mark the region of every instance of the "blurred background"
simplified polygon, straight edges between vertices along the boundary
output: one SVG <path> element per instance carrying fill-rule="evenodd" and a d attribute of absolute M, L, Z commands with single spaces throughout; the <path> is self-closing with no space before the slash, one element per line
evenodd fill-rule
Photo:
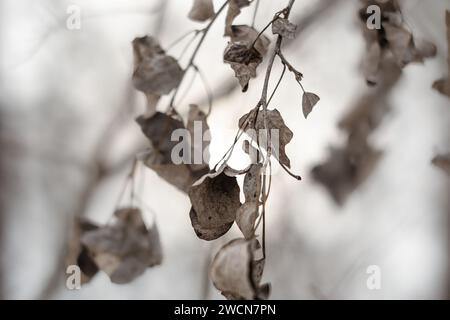
<path fill-rule="evenodd" d="M 79 290 L 66 290 L 64 261 L 71 224 L 75 216 L 85 216 L 99 223 L 106 223 L 112 214 L 135 154 L 148 145 L 134 119 L 145 110 L 145 97 L 131 86 L 133 59 L 131 40 L 147 34 L 156 35 L 164 49 L 184 33 L 203 26 L 186 18 L 192 3 L 187 0 L 73 0 L 0 0 L 0 298 L 12 299 L 222 299 L 206 277 L 210 258 L 226 241 L 240 235 L 236 227 L 224 238 L 208 243 L 196 237 L 189 222 L 189 198 L 142 165 L 138 169 L 139 196 L 148 215 L 157 220 L 164 252 L 163 264 L 150 270 L 130 284 L 116 286 L 102 271 Z M 359 68 L 366 49 L 358 18 L 359 2 L 343 0 L 296 0 L 290 20 L 299 25 L 298 37 L 285 45 L 284 53 L 305 76 L 303 83 L 308 90 L 318 94 L 322 99 L 306 121 L 302 115 L 300 91 L 291 74 L 286 76 L 272 103 L 282 114 L 295 136 L 286 149 L 294 171 L 304 178 L 297 182 L 281 170 L 275 173 L 267 211 L 267 259 L 264 280 L 272 282 L 272 299 L 448 299 L 450 295 L 450 212 L 448 176 L 430 163 L 435 154 L 450 152 L 450 99 L 431 89 L 432 83 L 448 73 L 445 10 L 450 10 L 450 0 L 400 0 L 405 19 L 415 36 L 429 40 L 437 45 L 437 55 L 421 64 L 408 65 L 386 99 L 390 109 L 370 136 L 370 143 L 384 154 L 371 174 L 340 204 L 336 203 L 323 185 L 313 179 L 311 169 L 329 158 L 331 148 L 346 144 L 346 135 L 337 125 L 363 94 L 371 93 Z M 252 80 L 248 93 L 241 93 L 230 67 L 222 62 L 222 55 L 228 41 L 223 36 L 224 16 L 214 24 L 196 60 L 216 97 L 209 123 L 212 135 L 211 164 L 217 162 L 232 142 L 239 118 L 257 103 L 262 87 L 264 65 L 259 68 L 259 78 Z M 190 89 L 186 80 L 183 87 L 187 93 L 176 106 L 185 115 L 191 102 L 205 107 L 207 99 L 198 77 Z M 284 5 L 284 1 L 261 0 L 255 26 L 261 30 Z M 81 8 L 81 29 L 69 30 L 66 25 L 70 4 Z M 381 289 L 369 291 L 367 268 L 372 265 L 380 266 Z M 251 23 L 253 8 L 249 7 L 237 18 L 236 23 Z M 184 48 L 184 43 L 172 47 L 168 54 L 179 58 Z M 274 80 L 282 69 L 278 63 L 274 70 Z"/>

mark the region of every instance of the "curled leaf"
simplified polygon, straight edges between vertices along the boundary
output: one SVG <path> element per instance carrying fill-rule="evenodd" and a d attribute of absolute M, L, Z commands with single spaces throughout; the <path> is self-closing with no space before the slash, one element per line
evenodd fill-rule
<path fill-rule="evenodd" d="M 273 34 L 277 34 L 283 37 L 284 38 L 290 39 L 294 39 L 296 34 L 297 26 L 294 24 L 290 23 L 288 19 L 281 18 L 277 18 L 272 24 L 272 32 Z"/>
<path fill-rule="evenodd" d="M 447 58 L 447 73 L 446 77 L 443 78 L 434 82 L 432 87 L 436 90 L 440 92 L 440 93 L 449 97 L 450 97 L 450 78 L 449 80 L 450 74 L 450 11 L 446 10 L 446 17 L 447 39 L 447 45 L 448 49 Z"/>
<path fill-rule="evenodd" d="M 87 232 L 82 236 L 81 241 L 88 249 L 99 268 L 108 274 L 112 282 L 120 284 L 127 283 L 144 273 L 147 268 L 160 264 L 162 261 L 162 251 L 157 228 L 155 223 L 151 228 L 147 227 L 142 217 L 141 211 L 136 208 L 123 208 L 115 212 L 116 221 L 112 224 Z"/>
<path fill-rule="evenodd" d="M 234 70 L 236 78 L 238 79 L 244 93 L 246 90 L 247 92 L 249 80 L 256 77 L 256 69 L 262 61 L 262 57 L 260 53 L 254 48 L 248 48 L 248 45 L 244 43 L 232 43 L 230 42 L 225 50 L 224 55 L 224 62 L 230 64 L 231 68 Z"/>
<path fill-rule="evenodd" d="M 315 94 L 310 92 L 306 92 L 303 94 L 302 103 L 302 108 L 305 119 L 308 117 L 308 116 L 312 111 L 315 105 L 319 102 L 320 98 Z"/>
<path fill-rule="evenodd" d="M 193 3 L 192 7 L 188 15 L 188 17 L 192 20 L 196 21 L 203 22 L 209 19 L 214 16 L 215 12 L 214 11 L 214 5 L 212 0 L 194 0 Z"/>
<path fill-rule="evenodd" d="M 248 48 L 253 45 L 261 56 L 267 55 L 266 54 L 270 45 L 270 41 L 265 35 L 261 34 L 254 28 L 246 25 L 235 25 L 231 27 L 232 31 L 230 36 L 231 42 L 235 43 L 239 43 L 246 44 Z"/>
<path fill-rule="evenodd" d="M 269 284 L 260 285 L 261 278 L 264 265 L 264 260 L 255 260 L 255 252 L 259 247 L 259 243 L 255 240 L 235 239 L 222 247 L 216 255 L 212 262 L 210 269 L 210 277 L 215 287 L 228 299 L 250 300 L 255 299 L 264 299 L 268 297 L 269 289 Z"/>
<path fill-rule="evenodd" d="M 235 18 L 240 15 L 241 11 L 241 9 L 250 5 L 250 1 L 248 0 L 229 0 L 228 10 L 225 22 L 225 36 L 230 36 L 232 33 L 232 25 Z"/>
<path fill-rule="evenodd" d="M 285 124 L 280 112 L 276 109 L 272 110 L 267 110 L 267 127 L 265 127 L 263 111 L 258 112 L 257 115 L 251 111 L 249 112 L 253 114 L 247 114 L 241 117 L 239 121 L 239 127 L 242 128 L 245 120 L 251 124 L 247 128 L 246 133 L 251 136 L 253 140 L 258 141 L 260 146 L 266 150 L 268 147 L 267 137 L 264 130 L 270 130 L 272 139 L 271 144 L 272 152 L 275 158 L 279 160 L 282 164 L 289 168 L 290 168 L 290 160 L 286 154 L 285 147 L 293 138 L 293 133 Z M 276 136 L 279 139 L 275 139 Z"/>

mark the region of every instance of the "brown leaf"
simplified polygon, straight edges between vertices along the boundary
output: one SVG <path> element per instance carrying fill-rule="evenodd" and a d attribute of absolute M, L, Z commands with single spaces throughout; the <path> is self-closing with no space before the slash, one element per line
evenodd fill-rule
<path fill-rule="evenodd" d="M 236 212 L 241 204 L 239 198 L 240 189 L 237 183 L 236 178 L 228 176 L 222 172 L 217 175 L 209 174 L 192 185 L 189 191 L 189 195 L 192 206 L 197 215 L 199 225 L 205 229 L 209 229 L 221 227 L 234 221 L 236 216 Z"/>
<path fill-rule="evenodd" d="M 247 91 L 250 79 L 256 77 L 256 69 L 262 61 L 262 57 L 260 53 L 254 48 L 248 48 L 248 45 L 244 43 L 234 43 L 230 42 L 225 50 L 224 55 L 224 62 L 230 64 L 235 73 L 236 78 L 238 78 L 243 92 Z"/>
<path fill-rule="evenodd" d="M 290 39 L 294 39 L 296 34 L 297 26 L 294 24 L 290 23 L 288 19 L 281 18 L 277 18 L 272 24 L 272 32 L 273 34 L 277 34 L 283 37 L 284 38 Z"/>
<path fill-rule="evenodd" d="M 245 202 L 255 201 L 259 201 L 261 190 L 261 176 L 262 164 L 252 164 L 249 171 L 246 173 L 243 184 L 243 190 L 245 197 Z"/>
<path fill-rule="evenodd" d="M 235 239 L 222 247 L 216 255 L 212 262 L 210 269 L 210 277 L 215 287 L 228 299 L 240 299 L 244 300 L 261 299 L 267 298 L 269 286 L 267 284 L 261 286 L 260 283 L 264 263 L 260 261 L 255 261 L 254 254 L 259 247 L 259 243 L 255 240 Z"/>
<path fill-rule="evenodd" d="M 241 11 L 241 9 L 250 5 L 250 1 L 248 0 L 230 0 L 228 7 L 228 10 L 225 22 L 225 36 L 230 36 L 232 33 L 232 25 L 235 18 L 240 15 Z"/>
<path fill-rule="evenodd" d="M 438 155 L 433 158 L 432 163 L 432 164 L 441 169 L 445 172 L 450 176 L 450 152 L 449 154 L 443 155 Z"/>
<path fill-rule="evenodd" d="M 192 7 L 188 15 L 188 17 L 192 20 L 196 21 L 203 22 L 211 18 L 215 15 L 214 9 L 214 5 L 212 0 L 194 0 L 193 3 Z"/>
<path fill-rule="evenodd" d="M 270 45 L 270 41 L 264 34 L 260 35 L 258 31 L 252 27 L 245 25 L 236 25 L 231 27 L 232 31 L 231 35 L 230 35 L 232 43 L 237 43 L 246 44 L 247 47 L 250 47 L 254 42 L 254 47 L 258 52 L 262 56 L 266 55 L 267 52 Z"/>
<path fill-rule="evenodd" d="M 189 214 L 191 221 L 191 223 L 198 238 L 208 241 L 214 240 L 220 237 L 229 231 L 229 230 L 232 226 L 234 222 L 231 222 L 215 228 L 206 228 L 201 225 L 198 220 L 197 214 L 193 208 L 192 207 Z"/>
<path fill-rule="evenodd" d="M 184 129 L 184 125 L 181 121 L 161 112 L 156 112 L 152 117 L 146 118 L 143 116 L 138 117 L 136 120 L 145 136 L 149 139 L 153 148 L 161 157 L 160 164 L 173 164 L 171 157 L 172 149 L 179 143 L 176 141 L 172 141 L 171 136 L 173 131 L 179 129 Z"/>
<path fill-rule="evenodd" d="M 247 201 L 241 205 L 237 211 L 236 216 L 236 223 L 239 228 L 246 239 L 251 239 L 254 234 L 254 229 L 256 220 L 258 216 L 258 211 L 259 203 L 256 201 Z"/>
<path fill-rule="evenodd" d="M 253 136 L 253 140 L 257 141 L 259 138 L 259 145 L 263 148 L 267 148 L 267 139 L 265 134 L 261 135 L 259 134 L 259 130 L 267 129 L 268 130 L 277 129 L 279 134 L 279 150 L 273 149 L 273 155 L 284 165 L 290 169 L 290 159 L 286 156 L 285 147 L 293 138 L 293 132 L 286 126 L 282 117 L 278 110 L 274 109 L 275 110 L 267 110 L 267 127 L 265 129 L 263 112 L 261 111 L 257 113 L 256 119 L 255 119 L 255 114 L 249 115 L 247 114 L 241 117 L 239 121 L 239 127 L 242 128 L 245 120 L 249 120 L 250 124 L 247 128 L 246 134 L 254 135 L 253 129 L 255 130 L 257 136 Z"/>
<path fill-rule="evenodd" d="M 133 77 L 132 78 L 135 88 L 146 93 L 159 96 L 168 94 L 172 90 L 177 87 L 180 83 L 183 75 L 183 71 L 179 65 L 176 59 L 165 54 L 165 53 L 154 38 L 149 36 L 133 39 L 133 45 L 135 61 Z"/>
<path fill-rule="evenodd" d="M 82 236 L 81 241 L 88 249 L 99 268 L 108 274 L 112 282 L 120 284 L 130 282 L 143 273 L 148 268 L 162 263 L 162 254 L 158 231 L 155 223 L 149 230 L 142 218 L 141 210 L 134 208 L 123 208 L 115 212 L 116 221 L 110 225 L 106 225 L 95 230 L 87 232 Z"/>
<path fill-rule="evenodd" d="M 203 169 L 194 171 L 189 164 L 179 164 L 167 163 L 162 155 L 153 149 L 149 149 L 138 156 L 142 162 L 156 173 L 160 177 L 170 184 L 174 186 L 181 191 L 187 193 L 193 183 L 206 173 L 210 170 L 206 167 Z"/>
<path fill-rule="evenodd" d="M 302 108 L 305 119 L 308 117 L 308 116 L 312 111 L 315 105 L 319 102 L 320 98 L 315 94 L 310 92 L 306 92 L 303 94 L 302 103 Z"/>

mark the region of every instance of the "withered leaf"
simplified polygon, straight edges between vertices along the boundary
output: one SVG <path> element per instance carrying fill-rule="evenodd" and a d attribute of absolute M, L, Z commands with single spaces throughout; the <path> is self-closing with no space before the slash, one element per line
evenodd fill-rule
<path fill-rule="evenodd" d="M 189 214 L 192 226 L 198 238 L 208 241 L 214 240 L 220 237 L 229 231 L 233 224 L 233 222 L 227 223 L 221 226 L 213 228 L 206 228 L 201 225 L 198 220 L 197 215 L 197 214 L 193 208 L 192 207 Z"/>
<path fill-rule="evenodd" d="M 244 121 L 249 120 L 250 124 L 247 128 L 246 133 L 250 135 L 255 141 L 259 141 L 259 144 L 262 148 L 267 149 L 268 145 L 266 134 L 261 134 L 260 130 L 274 130 L 278 130 L 278 135 L 279 141 L 273 140 L 275 132 L 273 131 L 271 135 L 274 143 L 278 143 L 278 149 L 277 146 L 272 146 L 273 155 L 284 165 L 290 169 L 290 160 L 287 156 L 285 150 L 286 145 L 293 139 L 293 133 L 285 124 L 280 112 L 276 109 L 272 110 L 267 110 L 267 128 L 265 128 L 263 112 L 259 111 L 255 119 L 255 114 L 251 115 L 247 114 L 241 117 L 239 121 L 239 128 L 243 127 Z M 254 136 L 256 132 L 256 136 Z"/>
<path fill-rule="evenodd" d="M 232 33 L 232 25 L 235 18 L 240 15 L 241 11 L 241 9 L 250 5 L 250 1 L 248 0 L 230 0 L 229 4 L 228 5 L 228 10 L 225 22 L 225 36 L 230 36 Z"/>
<path fill-rule="evenodd" d="M 245 25 L 234 25 L 231 28 L 232 32 L 230 36 L 232 43 L 237 43 L 246 44 L 248 48 L 254 43 L 254 47 L 262 57 L 266 54 L 270 45 L 270 40 L 264 35 L 259 35 L 258 31 L 252 27 Z"/>
<path fill-rule="evenodd" d="M 389 44 L 392 53 L 396 59 L 399 66 L 403 67 L 414 59 L 414 56 L 410 49 L 413 40 L 412 35 L 409 31 L 404 28 L 393 25 L 389 23 L 383 23 L 383 26 L 386 33 L 386 38 Z"/>
<path fill-rule="evenodd" d="M 157 95 L 161 96 L 169 93 L 180 84 L 183 75 L 183 71 L 179 65 L 176 59 L 165 54 L 165 53 L 154 38 L 149 36 L 133 39 L 134 58 L 135 57 L 133 77 L 132 78 L 135 88 L 148 94 Z"/>
<path fill-rule="evenodd" d="M 181 191 L 187 193 L 192 184 L 200 177 L 206 172 L 209 171 L 206 167 L 205 171 L 201 170 L 197 171 L 192 170 L 189 165 L 185 164 L 179 164 L 167 163 L 161 155 L 155 149 L 150 149 L 140 155 L 140 159 L 147 167 L 151 169 L 160 177 L 170 184 L 174 186 Z"/>
<path fill-rule="evenodd" d="M 236 223 L 239 228 L 246 239 L 250 239 L 253 237 L 255 224 L 258 214 L 259 203 L 256 201 L 247 201 L 241 205 L 237 211 L 236 216 Z"/>
<path fill-rule="evenodd" d="M 228 299 L 252 300 L 253 299 L 264 299 L 268 297 L 269 285 L 260 285 L 261 276 L 264 263 L 255 260 L 254 255 L 255 251 L 259 248 L 259 243 L 255 240 L 235 239 L 222 247 L 216 255 L 212 262 L 210 269 L 210 277 L 215 287 Z"/>
<path fill-rule="evenodd" d="M 228 176 L 222 172 L 215 176 L 208 175 L 193 184 L 189 191 L 189 195 L 192 206 L 197 215 L 199 225 L 206 229 L 217 228 L 233 222 L 235 219 L 237 210 L 241 204 L 239 198 L 240 189 L 237 183 L 236 178 Z"/>
<path fill-rule="evenodd" d="M 445 172 L 450 176 L 450 152 L 449 154 L 443 155 L 438 155 L 433 158 L 432 163 L 437 167 L 441 169 Z"/>
<path fill-rule="evenodd" d="M 273 34 L 277 34 L 285 38 L 290 39 L 294 39 L 296 33 L 297 27 L 294 23 L 293 25 L 288 19 L 281 18 L 277 18 L 272 24 L 272 32 Z"/>
<path fill-rule="evenodd" d="M 127 283 L 139 276 L 148 268 L 162 263 L 162 251 L 157 228 L 155 223 L 149 230 L 143 219 L 141 211 L 136 208 L 123 208 L 115 212 L 116 221 L 110 225 L 106 225 L 94 230 L 87 232 L 82 236 L 81 241 L 88 249 L 99 268 L 108 274 L 112 282 L 120 284 Z"/>
<path fill-rule="evenodd" d="M 184 125 L 181 121 L 161 112 L 157 112 L 152 117 L 147 118 L 143 116 L 138 117 L 136 120 L 145 136 L 149 139 L 153 148 L 162 156 L 161 163 L 164 164 L 173 164 L 171 157 L 171 153 L 173 149 L 178 142 L 171 140 L 172 132 L 178 129 L 184 129 Z"/>
<path fill-rule="evenodd" d="M 245 202 L 255 201 L 259 201 L 261 190 L 261 176 L 262 164 L 252 164 L 249 171 L 246 173 L 243 184 L 243 190 L 245 197 Z"/>
<path fill-rule="evenodd" d="M 209 19 L 214 16 L 215 12 L 214 11 L 214 5 L 212 0 L 194 0 L 193 3 L 192 7 L 188 15 L 188 17 L 192 20 L 196 21 L 203 22 Z"/>
<path fill-rule="evenodd" d="M 305 119 L 308 117 L 308 116 L 312 111 L 315 105 L 319 102 L 320 98 L 315 94 L 310 92 L 306 92 L 303 94 L 302 103 L 302 108 Z"/>
<path fill-rule="evenodd" d="M 247 43 L 234 43 L 230 42 L 225 50 L 224 55 L 224 62 L 230 64 L 231 68 L 234 70 L 236 78 L 238 79 L 244 93 L 246 90 L 247 92 L 249 80 L 256 77 L 256 70 L 259 65 L 262 61 L 262 55 L 253 47 L 249 49 Z"/>

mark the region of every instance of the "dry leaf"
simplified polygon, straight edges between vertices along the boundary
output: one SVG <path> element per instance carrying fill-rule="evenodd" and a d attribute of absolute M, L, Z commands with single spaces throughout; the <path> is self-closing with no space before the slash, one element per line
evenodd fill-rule
<path fill-rule="evenodd" d="M 245 43 L 232 43 L 230 42 L 225 50 L 224 55 L 224 62 L 230 64 L 235 73 L 235 75 L 238 79 L 242 88 L 242 92 L 246 92 L 248 88 L 248 84 L 251 78 L 256 78 L 256 69 L 262 61 L 262 57 L 260 53 L 254 48 L 248 48 L 248 45 Z"/>
<path fill-rule="evenodd" d="M 267 110 L 267 128 L 265 128 L 264 121 L 263 112 L 258 112 L 256 118 L 254 113 L 251 115 L 245 114 L 239 121 L 239 127 L 242 128 L 245 120 L 247 119 L 250 123 L 247 129 L 246 133 L 250 135 L 255 142 L 259 138 L 259 145 L 263 148 L 267 148 L 267 138 L 265 134 L 261 135 L 259 134 L 259 130 L 267 129 L 268 130 L 277 129 L 279 134 L 279 150 L 273 149 L 273 155 L 284 165 L 290 169 L 290 159 L 286 156 L 285 147 L 293 138 L 293 132 L 286 126 L 282 117 L 278 110 L 274 109 L 275 110 Z M 255 130 L 257 136 L 254 136 Z"/>
<path fill-rule="evenodd" d="M 281 18 L 277 18 L 272 24 L 272 32 L 273 34 L 277 34 L 283 37 L 284 38 L 290 39 L 294 39 L 296 34 L 297 26 L 294 24 L 290 23 L 288 19 Z"/>
<path fill-rule="evenodd" d="M 210 277 L 215 287 L 228 299 L 252 300 L 255 299 L 264 299 L 268 297 L 269 289 L 269 284 L 260 285 L 261 276 L 264 265 L 263 260 L 255 261 L 254 254 L 259 247 L 259 243 L 255 240 L 235 239 L 222 247 L 216 255 L 212 262 L 210 269 Z"/>
<path fill-rule="evenodd" d="M 433 158 L 432 163 L 432 164 L 441 169 L 445 172 L 450 176 L 450 152 L 449 154 L 443 155 L 438 155 Z"/>
<path fill-rule="evenodd" d="M 225 36 L 229 36 L 232 35 L 232 25 L 235 18 L 240 15 L 241 11 L 241 9 L 250 5 L 250 1 L 248 0 L 230 0 L 229 4 L 228 5 L 228 10 L 225 22 Z"/>
<path fill-rule="evenodd" d="M 161 112 L 156 112 L 152 117 L 146 118 L 143 116 L 138 117 L 136 120 L 145 136 L 149 139 L 155 152 L 159 153 L 162 158 L 161 161 L 162 164 L 173 164 L 171 157 L 172 149 L 179 143 L 176 141 L 171 141 L 172 132 L 178 129 L 185 129 L 184 125 L 181 121 Z"/>
<path fill-rule="evenodd" d="M 196 21 L 203 22 L 211 18 L 215 15 L 213 1 L 211 0 L 194 0 L 193 5 L 188 15 L 188 17 L 192 20 Z"/>
<path fill-rule="evenodd" d="M 303 94 L 302 103 L 302 107 L 305 120 L 312 111 L 315 105 L 319 102 L 320 98 L 315 94 L 310 92 L 306 92 Z"/>
<path fill-rule="evenodd" d="M 196 212 L 199 225 L 204 228 L 209 229 L 221 227 L 234 221 L 236 216 L 236 212 L 241 204 L 239 198 L 240 189 L 237 183 L 236 178 L 228 176 L 222 172 L 215 176 L 208 175 L 192 186 L 189 191 L 189 195 L 193 209 Z"/>
<path fill-rule="evenodd" d="M 191 208 L 189 216 L 190 216 L 191 222 L 191 223 L 198 238 L 208 241 L 214 240 L 220 237 L 229 231 L 233 224 L 233 222 L 231 222 L 215 228 L 206 228 L 201 225 L 198 221 L 198 219 L 197 214 L 193 208 Z"/>
<path fill-rule="evenodd" d="M 259 201 L 261 190 L 261 176 L 262 164 L 252 164 L 249 171 L 246 173 L 243 184 L 243 190 L 245 197 L 245 202 L 255 201 Z"/>
<path fill-rule="evenodd" d="M 108 274 L 112 282 L 120 284 L 127 283 L 139 276 L 148 268 L 162 263 L 162 254 L 158 231 L 155 223 L 149 230 L 143 220 L 141 211 L 136 208 L 123 208 L 115 212 L 116 221 L 112 224 L 87 232 L 82 236 L 81 241 L 88 249 L 99 268 Z"/>
<path fill-rule="evenodd" d="M 176 59 L 165 54 L 165 53 L 154 38 L 149 36 L 133 39 L 134 58 L 135 57 L 133 77 L 132 78 L 135 88 L 148 94 L 157 95 L 166 95 L 180 84 L 183 75 L 183 71 L 179 65 Z"/>
<path fill-rule="evenodd" d="M 241 205 L 237 211 L 236 216 L 236 223 L 239 228 L 246 239 L 251 239 L 254 235 L 254 229 L 256 220 L 258 216 L 258 212 L 259 204 L 257 201 L 247 201 Z"/>
<path fill-rule="evenodd" d="M 246 44 L 249 48 L 254 42 L 254 47 L 258 52 L 262 56 L 266 55 L 267 52 L 270 45 L 270 41 L 264 34 L 260 35 L 258 31 L 252 27 L 245 25 L 236 25 L 231 27 L 232 31 L 230 37 L 232 43 L 239 43 Z"/>

